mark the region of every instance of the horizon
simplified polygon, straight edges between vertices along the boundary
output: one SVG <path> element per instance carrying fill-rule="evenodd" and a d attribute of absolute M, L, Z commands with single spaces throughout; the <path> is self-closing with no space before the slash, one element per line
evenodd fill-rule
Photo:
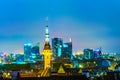
<path fill-rule="evenodd" d="M 96 48 L 101 47 L 103 52 L 113 52 L 120 53 L 120 31 L 119 33 L 120 27 L 120 22 L 119 24 L 120 18 L 120 1 L 118 0 L 114 1 L 112 0 L 106 1 L 108 0 L 88 1 L 90 0 L 81 1 L 83 0 L 77 1 L 69 0 L 51 0 L 53 1 L 47 0 L 34 0 L 36 1 L 29 0 L 23 1 L 25 0 L 18 1 L 10 0 L 12 1 L 6 0 L 8 1 L 0 1 L 0 11 L 1 9 L 0 18 L 0 52 L 6 52 L 11 53 L 11 52 L 15 53 L 24 52 L 24 43 L 31 42 L 33 47 L 37 42 L 40 42 L 41 46 L 40 51 L 42 51 L 44 45 L 45 27 L 47 25 L 46 20 L 45 21 L 47 15 L 49 18 L 48 24 L 49 28 L 50 36 L 50 42 L 52 38 L 56 37 L 64 39 L 63 40 L 63 42 L 68 42 L 70 37 L 71 39 L 72 37 L 73 48 L 73 52 L 82 51 L 86 48 Z"/>

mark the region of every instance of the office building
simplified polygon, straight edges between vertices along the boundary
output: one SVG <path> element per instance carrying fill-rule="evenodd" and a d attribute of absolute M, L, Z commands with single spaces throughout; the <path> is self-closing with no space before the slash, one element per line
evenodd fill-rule
<path fill-rule="evenodd" d="M 101 58 L 102 56 L 101 48 L 97 48 L 95 49 L 94 50 L 94 57 L 97 58 Z"/>
<path fill-rule="evenodd" d="M 39 45 L 41 44 L 37 43 L 37 45 L 33 46 L 31 50 L 31 53 L 32 57 L 31 55 L 32 60 L 33 60 L 37 61 L 41 59 L 40 50 L 39 51 L 40 47 Z"/>
<path fill-rule="evenodd" d="M 25 44 L 24 45 L 24 61 L 29 61 L 30 60 L 31 52 L 31 43 L 27 43 Z"/>
<path fill-rule="evenodd" d="M 84 52 L 84 58 L 87 59 L 94 59 L 94 54 L 93 49 L 84 49 L 83 54 Z"/>
<path fill-rule="evenodd" d="M 69 43 L 63 43 L 62 56 L 62 58 L 67 59 L 71 59 L 72 57 L 72 42 L 67 42 Z"/>
<path fill-rule="evenodd" d="M 63 41 L 61 38 L 53 38 L 52 41 L 52 50 L 54 57 L 55 58 L 60 57 L 62 53 L 62 49 Z"/>

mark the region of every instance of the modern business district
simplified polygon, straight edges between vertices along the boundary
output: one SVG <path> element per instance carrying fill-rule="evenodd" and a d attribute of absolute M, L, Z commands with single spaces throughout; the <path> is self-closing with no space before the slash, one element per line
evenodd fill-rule
<path fill-rule="evenodd" d="M 24 80 L 40 80 L 43 78 L 47 78 L 43 80 L 109 80 L 120 80 L 120 54 L 116 53 L 105 53 L 102 51 L 102 47 L 101 47 L 94 49 L 84 49 L 83 51 L 79 51 L 75 53 L 73 53 L 72 48 L 72 42 L 71 38 L 70 41 L 65 43 L 64 43 L 63 39 L 58 37 L 52 38 L 51 43 L 51 45 L 49 41 L 49 31 L 48 26 L 45 26 L 45 40 L 44 44 L 43 51 L 40 51 L 40 44 L 39 42 L 34 46 L 33 47 L 31 43 L 25 43 L 24 46 L 24 54 L 9 53 L 1 52 L 0 55 L 0 78 L 18 80 L 20 78 Z"/>

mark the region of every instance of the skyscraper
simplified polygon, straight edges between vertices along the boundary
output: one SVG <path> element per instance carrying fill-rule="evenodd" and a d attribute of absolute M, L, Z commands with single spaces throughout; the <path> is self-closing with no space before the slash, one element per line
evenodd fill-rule
<path fill-rule="evenodd" d="M 101 48 L 102 47 L 94 49 L 94 54 L 95 58 L 101 58 L 102 55 Z"/>
<path fill-rule="evenodd" d="M 60 38 L 53 38 L 52 41 L 52 51 L 55 58 L 60 57 L 62 53 L 62 49 L 63 45 L 62 47 L 63 43 L 63 40 Z"/>
<path fill-rule="evenodd" d="M 71 41 L 67 43 L 63 43 L 62 56 L 64 59 L 71 59 L 72 57 L 72 42 Z"/>
<path fill-rule="evenodd" d="M 24 61 L 29 61 L 30 60 L 31 52 L 31 43 L 27 43 L 25 44 L 24 45 Z"/>
<path fill-rule="evenodd" d="M 35 60 L 40 60 L 41 59 L 40 50 L 39 51 L 40 46 L 39 45 L 41 44 L 37 43 L 36 45 L 32 47 L 31 51 L 32 59 Z"/>

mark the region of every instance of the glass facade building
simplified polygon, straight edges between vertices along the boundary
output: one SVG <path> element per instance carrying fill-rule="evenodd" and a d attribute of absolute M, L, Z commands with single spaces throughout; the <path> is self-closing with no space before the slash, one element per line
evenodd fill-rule
<path fill-rule="evenodd" d="M 93 49 L 85 49 L 83 50 L 84 54 L 84 58 L 87 59 L 94 59 L 94 54 Z"/>
<path fill-rule="evenodd" d="M 60 38 L 53 38 L 52 41 L 52 51 L 54 55 L 54 56 L 59 57 L 61 56 L 62 52 L 62 46 L 63 48 L 62 44 L 63 46 L 63 40 Z"/>
<path fill-rule="evenodd" d="M 72 42 L 67 42 L 69 43 L 64 43 L 63 45 L 62 54 L 62 58 L 67 59 L 71 59 L 72 57 Z"/>
<path fill-rule="evenodd" d="M 31 52 L 31 43 L 26 43 L 28 44 L 24 44 L 24 61 L 29 61 L 30 60 Z"/>

